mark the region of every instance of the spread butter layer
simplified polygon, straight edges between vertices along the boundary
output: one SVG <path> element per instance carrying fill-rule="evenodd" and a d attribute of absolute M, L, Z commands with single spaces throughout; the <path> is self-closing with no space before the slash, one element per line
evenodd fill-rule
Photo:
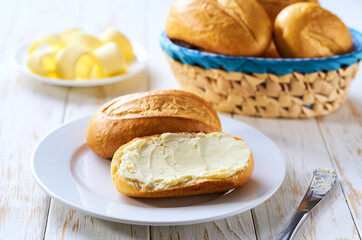
<path fill-rule="evenodd" d="M 123 154 L 121 158 L 121 163 L 116 174 L 118 174 L 123 178 L 131 181 L 145 189 L 164 189 L 187 182 L 191 180 L 201 180 L 219 178 L 226 178 L 244 169 L 248 166 L 248 160 L 251 154 L 250 150 L 243 141 L 237 140 L 226 134 L 216 132 L 214 133 L 199 133 L 195 135 L 187 134 L 181 134 L 165 133 L 158 137 L 154 137 L 150 139 L 138 139 L 123 149 Z"/>

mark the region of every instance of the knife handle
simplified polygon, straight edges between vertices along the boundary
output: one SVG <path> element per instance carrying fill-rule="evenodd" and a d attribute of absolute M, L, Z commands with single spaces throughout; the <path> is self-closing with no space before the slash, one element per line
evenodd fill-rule
<path fill-rule="evenodd" d="M 278 236 L 277 236 L 275 240 L 288 240 L 292 239 L 299 228 L 304 221 L 307 217 L 309 213 L 310 212 L 304 211 L 300 211 L 296 210 L 289 221 L 285 227 Z"/>

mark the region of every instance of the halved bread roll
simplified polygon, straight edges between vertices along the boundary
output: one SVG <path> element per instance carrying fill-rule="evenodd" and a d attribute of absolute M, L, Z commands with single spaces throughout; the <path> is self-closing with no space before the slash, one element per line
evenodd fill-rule
<path fill-rule="evenodd" d="M 134 138 L 159 134 L 166 132 L 206 132 L 221 131 L 221 124 L 217 114 L 210 104 L 200 97 L 192 93 L 180 90 L 159 90 L 127 95 L 116 98 L 107 103 L 98 109 L 89 122 L 86 131 L 87 145 L 98 155 L 105 158 L 112 158 L 116 150 L 121 146 Z"/>
<path fill-rule="evenodd" d="M 243 140 L 220 132 L 214 132 L 212 133 L 165 133 L 161 135 L 157 135 L 134 139 L 128 143 L 120 147 L 115 154 L 112 160 L 111 167 L 111 174 L 113 182 L 118 191 L 129 196 L 145 198 L 170 197 L 185 196 L 226 191 L 241 186 L 247 182 L 252 175 L 254 164 L 252 153 Z"/>

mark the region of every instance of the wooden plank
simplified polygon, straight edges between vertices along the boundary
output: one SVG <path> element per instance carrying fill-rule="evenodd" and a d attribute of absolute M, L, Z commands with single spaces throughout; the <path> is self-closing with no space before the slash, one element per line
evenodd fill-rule
<path fill-rule="evenodd" d="M 118 239 L 148 239 L 149 235 L 149 228 L 146 226 L 140 226 L 125 224 L 115 223 L 95 218 L 71 209 L 56 201 L 52 200 L 50 208 L 46 232 L 45 239 Z M 112 27 L 120 30 L 133 40 L 134 40 L 144 45 L 144 7 L 143 0 L 133 1 L 118 1 L 114 0 L 106 3 L 98 1 L 84 1 L 84 4 L 79 25 L 87 32 L 97 35 L 107 28 Z M 147 75 L 145 71 L 126 81 L 110 85 L 100 87 L 82 88 L 72 88 L 69 93 L 64 118 L 65 122 L 87 115 L 93 114 L 97 108 L 109 100 L 124 94 L 147 90 Z"/>
<path fill-rule="evenodd" d="M 362 230 L 362 170 L 362 116 L 362 97 L 361 93 L 362 85 L 362 75 L 361 70 L 352 84 L 350 90 L 348 98 L 345 104 L 336 112 L 328 116 L 318 119 L 319 126 L 323 135 L 331 157 L 340 179 L 342 188 L 361 236 Z"/>
<path fill-rule="evenodd" d="M 165 55 L 160 46 L 159 42 L 159 38 L 161 34 L 165 29 L 166 19 L 169 9 L 173 1 L 152 0 L 154 1 L 146 1 L 147 6 L 146 7 L 147 11 L 146 15 L 147 19 L 146 24 L 146 29 L 147 46 L 149 55 L 152 59 L 147 66 L 149 66 L 148 70 L 150 77 L 150 89 L 154 90 L 157 89 L 178 89 L 180 88 L 176 80 L 173 76 Z"/>
<path fill-rule="evenodd" d="M 49 21 L 50 14 L 48 10 L 51 6 L 57 8 L 59 12 L 52 15 L 52 17 L 66 17 L 68 14 L 60 14 L 63 10 L 59 3 L 45 3 L 40 1 L 26 2 L 14 1 L 6 4 L 0 11 L 1 19 L 1 29 L 6 30 L 0 34 L 6 41 L 1 40 L 0 85 L 1 90 L 0 113 L 0 127 L 1 131 L 0 146 L 0 180 L 0 239 L 37 239 L 41 237 L 47 214 L 47 198 L 43 191 L 36 187 L 30 171 L 30 160 L 31 154 L 37 142 L 45 133 L 54 128 L 61 122 L 66 94 L 66 89 L 39 83 L 31 80 L 18 73 L 12 66 L 13 55 L 20 44 L 31 40 L 35 37 L 36 31 L 49 31 L 49 25 L 43 23 Z M 10 17 L 15 12 L 17 17 Z M 72 20 L 68 19 L 64 22 Z"/>
<path fill-rule="evenodd" d="M 255 233 L 250 211 L 245 212 L 245 213 L 232 217 L 216 221 L 206 223 L 190 225 L 180 226 L 151 227 L 151 239 L 155 239 L 159 240 L 166 239 L 212 239 L 218 240 L 223 239 L 244 239 L 242 240 L 251 239 L 256 239 Z"/>
<path fill-rule="evenodd" d="M 325 117 L 318 119 L 318 123 L 338 175 L 341 181 L 341 186 L 344 194 L 357 227 L 360 237 L 362 236 L 362 176 L 361 172 L 362 166 L 361 162 L 362 160 L 362 132 L 361 128 L 362 124 L 362 97 L 361 93 L 362 85 L 361 81 L 362 79 L 361 67 L 360 66 L 359 73 L 351 85 L 346 103 L 337 112 Z M 351 0 L 342 2 L 337 0 L 323 0 L 322 5 L 336 14 L 344 21 L 346 25 L 362 32 L 362 21 L 356 21 L 361 18 L 358 9 L 362 9 L 362 2 Z"/>
<path fill-rule="evenodd" d="M 14 26 L 14 22 L 17 22 L 19 17 L 18 16 L 18 7 L 22 2 L 24 0 L 16 0 L 18 1 L 13 1 L 9 3 L 5 6 L 1 8 L 0 9 L 0 27 L 1 25 L 0 38 L 1 43 L 0 50 L 1 56 L 5 56 L 4 55 L 3 53 L 6 48 L 6 43 L 8 42 L 9 38 L 10 35 L 13 34 Z"/>
<path fill-rule="evenodd" d="M 75 239 L 79 240 L 86 239 L 117 239 L 121 240 L 136 239 L 144 240 L 149 239 L 148 227 L 117 223 L 95 218 L 64 206 L 64 205 L 52 199 L 45 239 Z"/>
<path fill-rule="evenodd" d="M 285 158 L 287 166 L 286 177 L 280 189 L 266 202 L 253 210 L 256 229 L 258 239 L 273 239 L 283 228 L 291 216 L 294 210 L 298 205 L 310 183 L 313 169 L 318 168 L 328 168 L 333 169 L 328 153 L 325 147 L 315 119 L 305 120 L 270 119 L 252 118 L 237 116 L 235 117 L 244 122 L 253 126 L 268 135 L 280 148 Z M 300 229 L 296 236 L 296 239 L 359 239 L 358 233 L 341 190 L 340 184 L 337 184 L 331 192 L 307 219 Z"/>

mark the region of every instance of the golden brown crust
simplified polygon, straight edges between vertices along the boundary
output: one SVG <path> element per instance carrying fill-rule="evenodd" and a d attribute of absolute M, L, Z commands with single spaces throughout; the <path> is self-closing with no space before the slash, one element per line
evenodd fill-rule
<path fill-rule="evenodd" d="M 271 21 L 274 22 L 275 18 L 277 17 L 278 13 L 286 7 L 292 4 L 299 2 L 311 2 L 318 3 L 318 0 L 257 0 L 267 13 L 269 16 Z"/>
<path fill-rule="evenodd" d="M 279 52 L 282 57 L 293 58 L 304 58 L 325 57 L 351 52 L 353 45 L 353 40 L 348 28 L 344 24 L 338 17 L 327 10 L 322 8 L 316 3 L 297 3 L 287 7 L 280 12 L 274 23 L 274 39 Z"/>
<path fill-rule="evenodd" d="M 248 160 L 248 164 L 246 168 L 227 178 L 217 179 L 210 179 L 199 181 L 192 181 L 182 185 L 180 185 L 166 189 L 155 190 L 151 191 L 141 191 L 125 180 L 117 175 L 118 168 L 121 163 L 121 158 L 123 154 L 123 149 L 133 142 L 139 139 L 150 139 L 154 137 L 158 137 L 161 135 L 153 135 L 155 136 L 144 137 L 135 139 L 131 142 L 121 146 L 117 151 L 114 156 L 112 160 L 111 167 L 111 174 L 113 182 L 116 188 L 119 192 L 133 197 L 146 198 L 176 197 L 184 196 L 188 196 L 211 193 L 222 192 L 244 185 L 250 178 L 252 174 L 254 167 L 254 160 L 251 152 Z M 234 138 L 240 141 L 244 141 L 242 139 L 235 137 Z M 180 134 L 189 134 L 187 133 L 177 133 Z"/>
<path fill-rule="evenodd" d="M 171 8 L 167 18 L 166 29 L 167 36 L 171 39 L 185 42 L 211 52 L 234 56 L 257 56 L 263 53 L 269 45 L 271 38 L 271 32 L 272 26 L 268 16 L 264 10 L 256 0 L 231 0 L 227 1 L 207 0 L 177 0 Z"/>
<path fill-rule="evenodd" d="M 280 55 L 275 45 L 274 40 L 272 40 L 268 48 L 262 56 L 262 57 L 269 58 L 280 58 Z"/>
<path fill-rule="evenodd" d="M 204 132 L 221 131 L 221 124 L 217 114 L 213 108 L 203 99 L 194 94 L 185 91 L 177 90 L 160 90 L 128 95 L 117 98 L 107 103 L 98 109 L 89 122 L 86 131 L 87 144 L 98 155 L 105 158 L 112 158 L 115 151 L 122 145 L 137 137 L 147 136 L 167 132 Z"/>

